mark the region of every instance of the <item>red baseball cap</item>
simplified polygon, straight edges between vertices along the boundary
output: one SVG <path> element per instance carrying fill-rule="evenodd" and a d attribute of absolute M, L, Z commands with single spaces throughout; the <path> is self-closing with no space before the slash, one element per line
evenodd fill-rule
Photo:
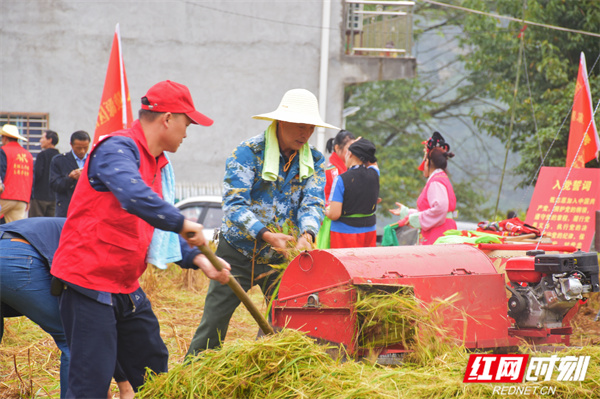
<path fill-rule="evenodd" d="M 151 87 L 142 99 L 142 109 L 158 112 L 182 113 L 187 115 L 192 121 L 192 123 L 205 126 L 209 126 L 213 124 L 213 120 L 196 110 L 189 89 L 184 85 L 168 80 L 158 83 Z"/>

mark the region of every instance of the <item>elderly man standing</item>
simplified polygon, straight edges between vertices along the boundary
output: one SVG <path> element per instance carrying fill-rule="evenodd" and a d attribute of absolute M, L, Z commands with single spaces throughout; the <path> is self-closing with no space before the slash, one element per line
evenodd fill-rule
<path fill-rule="evenodd" d="M 56 156 L 52 159 L 50 167 L 50 184 L 55 193 L 56 203 L 55 212 L 55 216 L 60 217 L 66 217 L 71 199 L 87 158 L 90 142 L 90 135 L 86 132 L 81 130 L 73 133 L 70 138 L 71 151 Z"/>
<path fill-rule="evenodd" d="M 312 93 L 303 89 L 294 89 L 285 93 L 278 108 L 273 112 L 252 117 L 272 121 L 266 131 L 241 143 L 227 160 L 224 181 L 223 205 L 224 215 L 218 247 L 216 253 L 230 264 L 232 273 L 247 292 L 254 284 L 260 284 L 266 299 L 270 298 L 277 276 L 269 265 L 283 263 L 282 251 L 294 237 L 284 232 L 287 226 L 295 227 L 299 236 L 296 247 L 300 249 L 310 249 L 321 224 L 324 213 L 324 188 L 325 184 L 324 157 L 320 152 L 309 146 L 308 142 L 316 126 L 339 129 L 323 121 L 319 113 L 317 99 Z M 211 282 L 207 295 L 202 319 L 186 355 L 194 355 L 203 350 L 218 347 L 225 338 L 231 316 L 241 302 L 230 288 Z"/>
<path fill-rule="evenodd" d="M 51 270 L 51 274 L 65 283 L 58 302 L 71 357 L 67 398 L 101 398 L 106 396 L 117 360 L 135 391 L 143 384 L 147 369 L 155 373 L 167 372 L 168 352 L 160 334 L 159 323 L 138 280 L 147 267 L 147 257 L 155 228 L 180 234 L 181 263 L 200 268 L 210 278 L 225 284 L 229 278 L 229 265 L 223 264 L 224 270 L 220 272 L 194 247 L 205 244 L 202 225 L 184 219 L 178 209 L 163 199 L 162 172 L 169 162 L 163 151 L 176 152 L 185 137 L 189 124 L 211 125 L 213 121 L 195 109 L 190 92 L 186 86 L 170 81 L 163 81 L 151 87 L 143 98 L 139 117 L 130 128 L 111 133 L 98 141 L 92 150 L 76 187 Z M 188 244 L 195 249 L 186 248 Z"/>
<path fill-rule="evenodd" d="M 50 165 L 53 158 L 60 153 L 55 147 L 59 140 L 58 134 L 55 131 L 47 130 L 42 133 L 40 140 L 40 146 L 42 150 L 37 156 L 34 165 L 34 177 L 32 199 L 30 204 L 29 217 L 53 217 L 55 214 L 55 196 L 54 192 L 50 186 Z"/>
<path fill-rule="evenodd" d="M 9 124 L 5 124 L 0 131 L 2 147 L 0 147 L 0 180 L 4 185 L 4 189 L 0 195 L 0 212 L 4 214 L 5 223 L 25 218 L 27 209 L 31 196 L 33 180 L 33 158 L 30 152 L 24 149 L 17 141 L 22 140 L 27 141 L 27 138 L 20 135 L 17 127 Z"/>

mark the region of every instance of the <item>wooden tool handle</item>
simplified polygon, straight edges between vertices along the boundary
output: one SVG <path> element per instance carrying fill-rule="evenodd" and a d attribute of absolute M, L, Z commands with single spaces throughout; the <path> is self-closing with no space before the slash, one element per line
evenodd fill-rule
<path fill-rule="evenodd" d="M 246 307 L 265 335 L 274 334 L 274 330 L 258 309 L 244 290 L 233 276 L 230 276 L 227 284 Z M 224 269 L 217 257 L 207 245 L 202 245 L 197 247 L 208 259 L 215 268 L 220 271 Z"/>

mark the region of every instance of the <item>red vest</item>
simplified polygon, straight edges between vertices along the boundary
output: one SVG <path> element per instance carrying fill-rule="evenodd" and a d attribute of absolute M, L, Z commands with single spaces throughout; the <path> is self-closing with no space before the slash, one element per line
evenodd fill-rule
<path fill-rule="evenodd" d="M 89 160 L 94 157 L 94 150 L 101 141 L 91 151 L 75 190 L 68 211 L 68 216 L 63 229 L 58 249 L 55 255 L 51 271 L 54 276 L 85 288 L 113 293 L 131 293 L 139 287 L 138 279 L 147 268 L 146 255 L 155 228 L 140 218 L 125 211 L 113 193 L 96 191 L 84 176 L 88 176 Z M 139 171 L 145 183 L 162 198 L 161 170 L 168 162 L 163 154 L 157 159 L 150 154 L 144 134 L 139 121 L 135 121 L 132 128 L 115 132 L 106 137 L 121 136 L 131 137 L 138 147 L 140 158 Z"/>
<path fill-rule="evenodd" d="M 4 193 L 0 194 L 0 199 L 9 200 L 23 201 L 29 203 L 31 195 L 33 180 L 33 158 L 30 152 L 26 150 L 16 141 L 11 141 L 1 147 L 7 158 L 7 167 L 5 177 L 3 182 L 5 187 Z"/>
<path fill-rule="evenodd" d="M 328 204 L 333 182 L 337 176 L 345 172 L 347 168 L 344 162 L 337 154 L 338 153 L 333 152 L 329 159 L 329 163 L 325 170 L 326 175 L 325 196 L 325 200 L 327 206 Z"/>
<path fill-rule="evenodd" d="M 448 195 L 449 207 L 447 212 L 453 212 L 456 208 L 456 198 L 450 181 L 445 172 L 437 173 L 429 179 L 426 185 L 417 200 L 417 211 L 423 211 L 431 207 L 427 199 L 427 192 L 431 183 L 436 182 L 443 184 L 447 191 Z M 444 223 L 439 226 L 434 227 L 428 230 L 421 230 L 422 239 L 420 244 L 425 245 L 430 245 L 434 243 L 436 239 L 443 235 L 446 230 L 456 229 L 456 222 L 452 219 L 446 218 Z"/>

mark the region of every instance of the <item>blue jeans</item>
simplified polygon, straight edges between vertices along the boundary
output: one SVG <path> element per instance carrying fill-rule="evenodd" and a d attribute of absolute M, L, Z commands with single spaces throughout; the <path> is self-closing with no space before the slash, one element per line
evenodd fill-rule
<path fill-rule="evenodd" d="M 39 325 L 45 331 L 51 335 L 61 351 L 60 379 L 61 393 L 61 398 L 65 398 L 70 357 L 65 334 L 61 321 L 58 303 L 58 298 L 51 295 L 50 290 L 51 275 L 44 259 L 31 245 L 7 239 L 0 239 L 0 301 L 8 305 Z"/>

